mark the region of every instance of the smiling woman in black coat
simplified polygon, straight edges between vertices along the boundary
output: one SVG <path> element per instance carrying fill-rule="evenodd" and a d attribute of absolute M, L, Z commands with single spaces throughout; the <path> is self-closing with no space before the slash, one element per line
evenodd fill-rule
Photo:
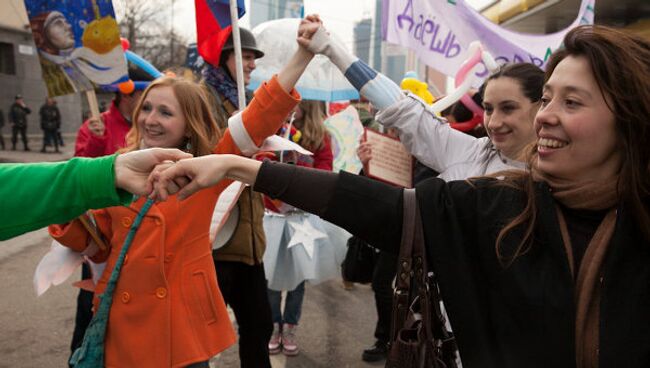
<path fill-rule="evenodd" d="M 465 367 L 650 367 L 650 217 L 648 196 L 650 192 L 650 42 L 601 26 L 581 26 L 566 34 L 564 48 L 553 54 L 548 64 L 542 104 L 534 122 L 538 139 L 531 151 L 528 172 L 502 173 L 498 177 L 446 183 L 438 179 L 430 179 L 415 187 L 424 229 L 427 256 L 437 276 Z M 182 187 L 180 195 L 184 197 L 202 187 L 213 185 L 225 176 L 254 185 L 254 189 L 323 217 L 382 249 L 397 253 L 402 229 L 402 190 L 354 175 L 325 173 L 272 163 L 261 163 L 232 156 L 208 156 L 159 167 L 155 177 L 158 197 L 164 199 L 169 193 L 164 189 L 172 178 Z"/>

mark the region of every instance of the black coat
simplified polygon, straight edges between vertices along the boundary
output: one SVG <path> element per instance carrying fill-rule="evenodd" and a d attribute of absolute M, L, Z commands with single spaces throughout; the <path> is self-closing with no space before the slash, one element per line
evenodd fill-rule
<path fill-rule="evenodd" d="M 495 241 L 499 230 L 512 218 L 520 213 L 525 203 L 521 192 L 483 180 L 475 188 L 464 182 L 446 182 L 436 178 L 417 184 L 416 191 L 424 228 L 428 259 L 437 275 L 452 327 L 455 333 L 464 367 L 575 367 L 575 318 L 574 285 L 555 210 L 555 202 L 546 183 L 536 183 L 538 211 L 533 247 L 505 270 L 496 258 Z M 617 367 L 650 367 L 650 244 L 642 238 L 639 228 L 625 208 L 618 208 L 615 230 L 604 265 L 600 309 L 600 368 Z M 311 196 L 298 195 L 307 184 L 297 177 L 268 170 L 272 165 L 265 164 L 256 181 L 264 184 L 263 174 L 274 187 L 271 194 L 291 204 L 318 214 L 327 220 L 344 228 L 379 248 L 397 253 L 402 224 L 402 190 L 375 181 L 344 173 L 338 176 L 330 188 L 326 187 L 328 181 L 324 174 L 309 184 Z M 505 249 L 513 249 L 518 243 L 517 229 L 514 235 L 503 240 Z M 322 203 L 315 203 L 313 192 L 328 198 Z M 292 185 L 278 184 L 283 180 Z M 261 189 L 256 182 L 255 190 Z"/>
<path fill-rule="evenodd" d="M 9 120 L 12 122 L 14 126 L 23 128 L 27 126 L 27 115 L 31 113 L 31 111 L 28 107 L 24 107 L 18 104 L 19 103 L 15 103 L 11 105 L 9 113 Z"/>
<path fill-rule="evenodd" d="M 39 112 L 41 123 L 41 128 L 44 130 L 56 130 L 60 128 L 61 122 L 61 117 L 59 109 L 56 105 L 49 105 L 45 104 L 40 108 Z"/>

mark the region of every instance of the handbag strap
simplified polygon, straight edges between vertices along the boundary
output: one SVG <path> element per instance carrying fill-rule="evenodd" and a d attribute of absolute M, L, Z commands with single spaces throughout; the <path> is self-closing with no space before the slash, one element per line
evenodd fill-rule
<path fill-rule="evenodd" d="M 394 310 L 396 319 L 392 324 L 404 322 L 408 316 L 412 301 L 411 297 L 416 295 L 419 297 L 420 313 L 422 318 L 424 338 L 432 344 L 435 340 L 440 341 L 441 346 L 431 346 L 434 350 L 439 350 L 447 367 L 456 367 L 455 357 L 456 347 L 454 336 L 446 328 L 440 304 L 441 300 L 437 285 L 433 280 L 433 276 L 429 274 L 429 269 L 427 260 L 423 227 L 416 196 L 415 189 L 404 189 L 403 194 L 403 224 L 396 285 L 394 297 Z M 400 326 L 392 326 L 393 341 Z"/>
<path fill-rule="evenodd" d="M 413 245 L 415 237 L 415 227 L 417 208 L 417 203 L 414 189 L 404 189 L 403 194 L 403 218 L 401 244 L 400 248 L 397 278 L 396 285 L 396 290 L 404 290 L 407 294 L 410 289 L 411 278 L 413 262 Z"/>
<path fill-rule="evenodd" d="M 411 281 L 413 274 L 413 245 L 416 215 L 417 211 L 417 203 L 414 189 L 403 189 L 403 217 L 402 232 L 395 286 L 393 298 L 393 314 L 391 326 L 391 341 L 395 341 L 397 337 L 398 332 L 406 320 L 409 313 L 410 301 Z"/>

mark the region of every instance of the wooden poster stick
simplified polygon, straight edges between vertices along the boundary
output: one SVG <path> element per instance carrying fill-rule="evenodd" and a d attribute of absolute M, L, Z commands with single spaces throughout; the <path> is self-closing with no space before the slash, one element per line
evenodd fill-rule
<path fill-rule="evenodd" d="M 102 251 L 105 251 L 108 247 L 101 238 L 92 224 L 91 225 L 86 216 L 87 215 L 82 215 L 77 219 L 79 219 L 81 223 L 88 232 L 91 237 L 93 240 L 98 246 Z"/>

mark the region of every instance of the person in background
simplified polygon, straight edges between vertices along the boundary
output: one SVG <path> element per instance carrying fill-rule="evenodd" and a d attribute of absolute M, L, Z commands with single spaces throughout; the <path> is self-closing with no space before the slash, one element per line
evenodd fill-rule
<path fill-rule="evenodd" d="M 41 128 L 44 134 L 41 152 L 45 154 L 47 146 L 53 144 L 55 149 L 55 153 L 60 153 L 59 148 L 59 141 L 57 135 L 57 131 L 59 131 L 61 124 L 61 117 L 59 109 L 56 105 L 56 101 L 52 98 L 48 97 L 45 102 L 41 107 L 39 111 Z"/>
<path fill-rule="evenodd" d="M 263 261 L 266 245 L 266 240 L 263 227 L 264 207 L 262 196 L 246 187 L 238 200 L 239 216 L 236 229 L 225 245 L 213 251 L 213 255 L 219 286 L 225 301 L 232 308 L 237 321 L 239 336 L 239 355 L 241 368 L 271 368 L 267 345 L 273 329 L 270 308 L 266 291 L 267 287 Z M 231 33 L 223 48 L 217 65 L 207 63 L 203 73 L 203 82 L 211 93 L 213 111 L 218 127 L 223 130 L 227 128 L 228 119 L 240 109 L 238 99 L 238 89 L 236 81 L 235 53 Z M 251 72 L 256 68 L 255 60 L 265 55 L 257 46 L 254 35 L 248 29 L 240 28 L 244 85 L 249 85 Z M 251 95 L 247 92 L 247 99 L 250 103 Z"/>
<path fill-rule="evenodd" d="M 489 138 L 475 138 L 452 128 L 437 117 L 421 99 L 410 94 L 404 94 L 398 85 L 357 58 L 335 39 L 330 37 L 325 28 L 321 27 L 309 45 L 310 51 L 328 56 L 354 86 L 380 110 L 375 119 L 386 128 L 396 128 L 402 143 L 417 160 L 437 172 L 446 180 L 456 180 L 483 175 L 501 170 L 525 168 L 525 148 L 534 141 L 533 119 L 540 105 L 541 90 L 543 82 L 543 70 L 529 62 L 506 65 L 487 79 L 484 85 L 483 106 L 485 111 L 483 119 Z M 302 22 L 320 21 L 317 16 Z"/>
<path fill-rule="evenodd" d="M 524 150 L 534 141 L 534 118 L 541 104 L 542 88 L 544 81 L 544 72 L 538 67 L 529 63 L 506 64 L 487 78 L 482 87 L 482 94 L 474 95 L 475 101 L 482 99 L 485 112 L 483 118 L 489 137 L 476 138 L 454 129 L 435 115 L 422 100 L 411 95 L 404 95 L 396 84 L 372 69 L 331 38 L 325 29 L 321 27 L 314 37 L 309 46 L 312 51 L 326 54 L 360 92 L 365 95 L 373 104 L 382 108 L 376 119 L 385 127 L 397 130 L 401 141 L 419 162 L 437 173 L 439 178 L 450 181 L 491 174 L 503 170 L 525 168 Z M 375 345 L 363 352 L 381 352 L 387 350 L 380 340 Z M 455 118 L 454 113 L 461 119 L 469 116 L 461 116 L 460 105 L 451 108 L 450 117 Z M 416 174 L 419 181 L 433 173 L 419 170 Z M 317 17 L 306 21 L 319 21 Z"/>
<path fill-rule="evenodd" d="M 273 248 L 275 252 L 267 251 L 264 258 L 266 263 L 275 265 L 275 273 L 266 276 L 269 284 L 268 295 L 273 321 L 273 334 L 268 342 L 269 354 L 276 354 L 280 352 L 288 356 L 295 356 L 300 352 L 296 334 L 301 315 L 305 289 L 305 280 L 301 279 L 286 281 L 286 274 L 301 274 L 290 269 L 297 267 L 313 267 L 313 264 L 300 266 L 296 264 L 300 259 L 293 257 L 284 257 L 287 253 L 288 244 L 282 242 L 288 238 L 280 237 L 280 244 L 274 244 Z M 299 155 L 293 151 L 280 153 L 284 156 L 286 162 L 291 162 L 299 166 L 308 167 L 332 172 L 333 166 L 333 156 L 330 137 L 325 127 L 324 122 L 326 118 L 324 102 L 303 100 L 297 107 L 291 115 L 295 129 L 300 132 L 300 137 L 297 141 L 302 147 L 312 152 L 313 156 Z M 273 222 L 274 226 L 286 226 L 284 221 L 292 219 L 305 221 L 303 212 L 292 208 L 285 212 L 278 209 L 286 206 L 277 203 L 268 205 L 272 211 L 279 211 L 283 213 L 282 222 Z M 320 270 L 329 269 L 326 265 L 322 264 L 317 266 L 313 274 L 318 274 Z M 286 290 L 285 305 L 282 312 L 282 293 Z M 297 285 L 292 290 L 283 289 L 282 285 Z M 318 261 L 327 262 L 332 258 L 318 257 Z M 332 269 L 339 269 L 337 263 Z M 286 161 L 287 156 L 295 156 Z M 312 221 L 321 221 L 313 217 Z M 339 244 L 332 244 L 333 248 Z"/>
<path fill-rule="evenodd" d="M 147 83 L 138 83 L 133 91 L 127 94 L 117 91 L 110 105 L 107 110 L 101 113 L 99 117 L 91 117 L 82 124 L 78 131 L 75 146 L 75 156 L 82 157 L 97 157 L 112 154 L 125 146 L 125 139 L 126 135 L 132 126 L 132 114 Z M 151 82 L 154 78 L 143 70 L 133 65 L 129 64 L 128 74 L 131 81 L 146 82 Z"/>
<path fill-rule="evenodd" d="M 15 102 L 11 105 L 9 113 L 9 120 L 12 124 L 12 150 L 16 150 L 16 145 L 19 133 L 21 136 L 25 152 L 26 151 L 30 151 L 26 135 L 27 125 L 27 115 L 31 113 L 31 109 L 28 108 L 23 99 L 22 95 L 19 94 L 15 96 Z"/>

